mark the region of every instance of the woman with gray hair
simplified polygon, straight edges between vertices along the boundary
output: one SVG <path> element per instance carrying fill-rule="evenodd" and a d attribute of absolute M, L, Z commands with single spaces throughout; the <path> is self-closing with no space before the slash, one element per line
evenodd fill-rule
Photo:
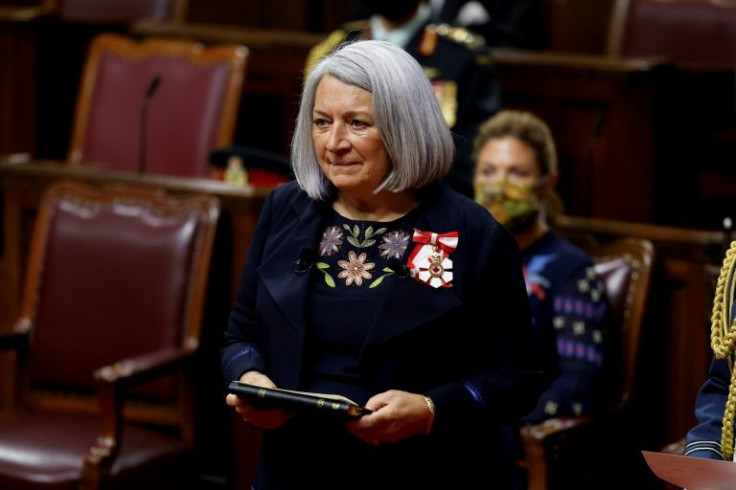
<path fill-rule="evenodd" d="M 518 249 L 511 235 L 479 205 L 442 184 L 453 157 L 452 140 L 429 82 L 418 63 L 400 47 L 381 41 L 360 41 L 344 45 L 320 61 L 305 81 L 292 147 L 292 163 L 296 181 L 274 189 L 264 205 L 250 249 L 222 347 L 222 369 L 225 379 L 257 386 L 342 395 L 365 408 L 363 416 L 347 419 L 266 405 L 230 393 L 225 400 L 249 424 L 264 430 L 255 490 L 296 489 L 343 485 L 356 489 L 505 487 L 499 437 L 500 427 L 529 411 L 542 388 L 540 371 L 533 369 L 529 343 L 530 319 Z"/>

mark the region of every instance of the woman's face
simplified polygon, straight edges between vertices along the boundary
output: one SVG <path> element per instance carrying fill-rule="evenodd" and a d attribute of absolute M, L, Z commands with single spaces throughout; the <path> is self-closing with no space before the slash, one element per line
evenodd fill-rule
<path fill-rule="evenodd" d="M 534 184 L 540 177 L 540 171 L 534 150 L 514 136 L 506 136 L 505 137 L 489 139 L 480 150 L 478 157 L 474 177 L 475 182 L 480 184 L 501 183 L 515 185 Z"/>
<path fill-rule="evenodd" d="M 378 131 L 374 124 L 371 93 L 358 87 L 346 84 L 326 74 L 317 87 L 312 119 L 312 135 L 317 158 L 324 175 L 337 187 L 338 191 L 365 195 L 372 192 L 383 180 L 391 169 L 391 162 Z"/>
<path fill-rule="evenodd" d="M 540 171 L 534 150 L 517 138 L 509 136 L 489 139 L 479 151 L 474 178 L 475 200 L 488 209 L 495 218 L 514 233 L 520 233 L 530 228 L 540 217 L 539 213 L 544 185 L 540 178 Z"/>

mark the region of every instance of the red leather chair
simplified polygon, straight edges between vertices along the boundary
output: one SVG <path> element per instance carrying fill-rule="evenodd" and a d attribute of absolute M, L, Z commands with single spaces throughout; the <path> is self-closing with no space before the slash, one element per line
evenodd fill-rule
<path fill-rule="evenodd" d="M 79 184 L 62 183 L 51 186 L 43 198 L 36 221 L 25 281 L 20 315 L 12 330 L 0 333 L 0 349 L 14 349 L 17 355 L 16 402 L 14 411 L 0 415 L 0 489 L 187 489 L 196 482 L 194 435 L 195 360 L 199 350 L 203 304 L 220 204 L 212 196 L 170 197 L 157 192 L 117 188 L 98 190 Z"/>
<path fill-rule="evenodd" d="M 90 45 L 80 85 L 68 158 L 70 162 L 125 171 L 188 177 L 206 177 L 210 176 L 209 155 L 213 149 L 232 144 L 244 76 L 247 48 L 239 45 L 224 45 L 209 47 L 191 41 L 151 38 L 140 41 L 124 36 L 106 33 L 96 37 Z"/>
<path fill-rule="evenodd" d="M 614 447 L 613 441 L 601 437 L 610 428 L 617 427 L 631 405 L 635 386 L 644 316 L 653 264 L 654 246 L 649 240 L 634 238 L 622 238 L 603 245 L 591 244 L 584 247 L 595 262 L 595 270 L 604 283 L 613 315 L 619 327 L 621 344 L 621 388 L 617 401 L 600 415 L 555 417 L 535 425 L 521 427 L 521 437 L 524 448 L 524 460 L 520 462 L 528 474 L 528 490 L 546 490 L 556 488 L 571 488 L 570 480 L 561 486 L 555 481 L 555 477 L 561 474 L 568 479 L 576 480 L 574 488 L 608 488 L 601 485 L 602 474 L 595 471 L 616 465 L 606 461 L 604 447 Z M 586 466 L 590 461 L 595 461 L 596 467 Z"/>
<path fill-rule="evenodd" d="M 732 0 L 617 0 L 609 34 L 608 53 L 617 56 L 659 56 L 668 58 L 681 65 L 733 70 L 736 65 L 736 2 Z"/>

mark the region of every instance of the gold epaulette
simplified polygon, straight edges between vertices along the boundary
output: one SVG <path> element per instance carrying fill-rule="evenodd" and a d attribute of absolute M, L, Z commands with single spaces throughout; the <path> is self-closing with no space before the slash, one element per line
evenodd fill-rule
<path fill-rule="evenodd" d="M 366 20 L 346 22 L 341 28 L 330 33 L 326 39 L 313 47 L 309 52 L 306 60 L 304 78 L 306 78 L 315 64 L 325 56 L 333 51 L 338 45 L 344 41 L 347 35 L 354 31 L 364 31 L 370 28 L 370 22 Z"/>
<path fill-rule="evenodd" d="M 484 37 L 463 27 L 457 26 L 452 26 L 448 24 L 439 24 L 435 26 L 437 34 L 447 38 L 455 42 L 463 45 L 471 49 L 477 48 L 486 44 Z"/>

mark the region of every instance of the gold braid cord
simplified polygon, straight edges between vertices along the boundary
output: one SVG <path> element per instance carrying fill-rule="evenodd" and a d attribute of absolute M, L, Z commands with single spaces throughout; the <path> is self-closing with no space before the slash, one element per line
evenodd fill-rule
<path fill-rule="evenodd" d="M 727 360 L 731 374 L 729 389 L 722 425 L 721 445 L 724 459 L 732 460 L 734 452 L 734 422 L 736 411 L 736 372 L 733 365 L 736 348 L 736 320 L 731 321 L 736 285 L 735 263 L 736 253 L 736 241 L 734 241 L 727 252 L 719 276 L 716 288 L 711 321 L 711 346 L 716 358 Z"/>

